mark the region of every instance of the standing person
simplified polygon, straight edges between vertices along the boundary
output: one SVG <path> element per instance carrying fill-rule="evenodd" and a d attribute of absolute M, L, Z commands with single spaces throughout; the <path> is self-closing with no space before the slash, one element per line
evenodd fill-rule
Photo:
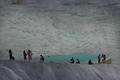
<path fill-rule="evenodd" d="M 104 53 L 103 57 L 105 61 L 106 59 L 106 55 Z"/>
<path fill-rule="evenodd" d="M 77 58 L 76 64 L 80 64 L 79 58 L 78 60 Z"/>
<path fill-rule="evenodd" d="M 104 64 L 106 60 L 106 55 L 104 53 L 103 57 L 104 59 Z"/>
<path fill-rule="evenodd" d="M 30 53 L 30 57 L 32 61 L 32 56 L 33 54 L 31 50 Z"/>
<path fill-rule="evenodd" d="M 73 58 L 73 56 L 70 60 L 70 63 L 74 63 L 75 62 Z"/>
<path fill-rule="evenodd" d="M 102 58 L 102 63 L 104 63 L 104 55 L 102 53 L 101 60 Z"/>
<path fill-rule="evenodd" d="M 9 57 L 11 61 L 12 59 L 12 52 L 10 48 L 9 53 Z"/>
<path fill-rule="evenodd" d="M 99 53 L 98 58 L 98 64 L 100 64 L 101 58 Z"/>
<path fill-rule="evenodd" d="M 29 50 L 28 49 L 27 53 L 29 61 L 31 60 L 31 51 Z"/>
<path fill-rule="evenodd" d="M 24 50 L 23 52 L 24 60 L 28 59 L 27 58 L 26 56 L 27 56 L 26 52 Z"/>
<path fill-rule="evenodd" d="M 40 57 L 41 55 L 40 62 L 44 62 L 44 58 L 41 54 Z"/>

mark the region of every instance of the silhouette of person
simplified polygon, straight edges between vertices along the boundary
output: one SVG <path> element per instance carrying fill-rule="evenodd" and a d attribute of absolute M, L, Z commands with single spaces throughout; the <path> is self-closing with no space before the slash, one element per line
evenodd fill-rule
<path fill-rule="evenodd" d="M 23 51 L 24 60 L 28 59 L 27 58 L 27 55 L 25 51 Z"/>
<path fill-rule="evenodd" d="M 101 58 L 99 53 L 98 58 L 98 64 L 100 64 Z"/>
<path fill-rule="evenodd" d="M 41 55 L 40 62 L 44 62 L 44 58 L 41 54 L 40 57 Z"/>
<path fill-rule="evenodd" d="M 88 63 L 90 65 L 92 65 L 93 64 L 91 60 L 89 60 Z"/>
<path fill-rule="evenodd" d="M 73 56 L 70 60 L 70 63 L 74 63 L 75 62 L 73 58 Z"/>
<path fill-rule="evenodd" d="M 79 58 L 78 60 L 77 58 L 76 64 L 80 64 Z"/>
<path fill-rule="evenodd" d="M 9 56 L 10 60 L 15 60 L 15 59 L 12 54 L 12 50 L 10 48 L 9 52 Z"/>
<path fill-rule="evenodd" d="M 9 57 L 11 61 L 12 59 L 12 50 L 10 48 L 9 53 Z"/>

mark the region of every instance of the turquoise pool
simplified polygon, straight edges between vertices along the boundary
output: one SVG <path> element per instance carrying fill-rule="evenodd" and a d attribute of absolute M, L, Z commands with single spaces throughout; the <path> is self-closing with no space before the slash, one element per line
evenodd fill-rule
<path fill-rule="evenodd" d="M 75 61 L 78 59 L 79 59 L 80 63 L 89 63 L 87 62 L 91 59 L 92 62 L 95 63 L 97 62 L 97 56 L 99 55 L 87 54 L 77 54 L 75 55 L 67 55 L 63 56 L 49 57 L 45 57 L 45 62 L 52 62 L 50 61 L 55 62 L 63 62 L 67 63 L 71 61 L 69 60 L 73 57 Z"/>

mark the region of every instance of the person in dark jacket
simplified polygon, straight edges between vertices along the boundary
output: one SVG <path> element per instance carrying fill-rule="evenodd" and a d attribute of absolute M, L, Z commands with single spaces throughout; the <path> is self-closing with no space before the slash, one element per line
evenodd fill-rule
<path fill-rule="evenodd" d="M 10 48 L 9 53 L 9 57 L 11 61 L 12 59 L 12 50 Z"/>
<path fill-rule="evenodd" d="M 77 58 L 76 64 L 80 64 L 79 58 L 78 60 Z"/>
<path fill-rule="evenodd" d="M 88 63 L 90 65 L 92 65 L 93 64 L 91 60 L 89 60 Z"/>
<path fill-rule="evenodd" d="M 27 55 L 25 51 L 23 51 L 24 60 L 28 59 L 27 58 Z"/>
<path fill-rule="evenodd" d="M 10 48 L 9 52 L 9 56 L 10 60 L 15 60 L 15 59 L 12 54 L 12 50 Z"/>
<path fill-rule="evenodd" d="M 70 63 L 74 63 L 75 62 L 73 58 L 73 56 L 70 60 Z"/>

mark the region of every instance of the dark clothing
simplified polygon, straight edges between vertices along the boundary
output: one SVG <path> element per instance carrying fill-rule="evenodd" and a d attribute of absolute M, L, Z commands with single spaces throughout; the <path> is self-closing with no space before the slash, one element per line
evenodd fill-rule
<path fill-rule="evenodd" d="M 90 59 L 88 63 L 90 65 L 92 65 L 93 64 Z"/>
<path fill-rule="evenodd" d="M 44 62 L 44 58 L 41 54 L 40 62 Z"/>
<path fill-rule="evenodd" d="M 9 56 L 10 60 L 14 60 L 16 59 L 12 56 L 12 52 L 10 48 L 9 52 Z"/>
<path fill-rule="evenodd" d="M 12 56 L 12 52 L 13 51 L 9 50 L 9 56 L 10 60 L 14 60 L 12 59 L 13 57 Z"/>
<path fill-rule="evenodd" d="M 75 62 L 73 58 L 70 60 L 70 63 L 74 63 Z"/>
<path fill-rule="evenodd" d="M 12 55 L 11 60 L 15 60 L 15 59 Z"/>
<path fill-rule="evenodd" d="M 79 64 L 81 62 L 78 60 L 77 59 L 76 64 Z"/>
<path fill-rule="evenodd" d="M 23 52 L 24 58 L 25 61 L 27 59 L 26 55 L 27 56 L 26 52 Z"/>
<path fill-rule="evenodd" d="M 24 59 L 28 59 L 26 57 L 26 54 L 24 54 Z"/>
<path fill-rule="evenodd" d="M 106 55 L 103 56 L 104 60 L 106 60 Z"/>
<path fill-rule="evenodd" d="M 100 64 L 101 58 L 99 54 L 98 59 L 98 64 Z"/>

